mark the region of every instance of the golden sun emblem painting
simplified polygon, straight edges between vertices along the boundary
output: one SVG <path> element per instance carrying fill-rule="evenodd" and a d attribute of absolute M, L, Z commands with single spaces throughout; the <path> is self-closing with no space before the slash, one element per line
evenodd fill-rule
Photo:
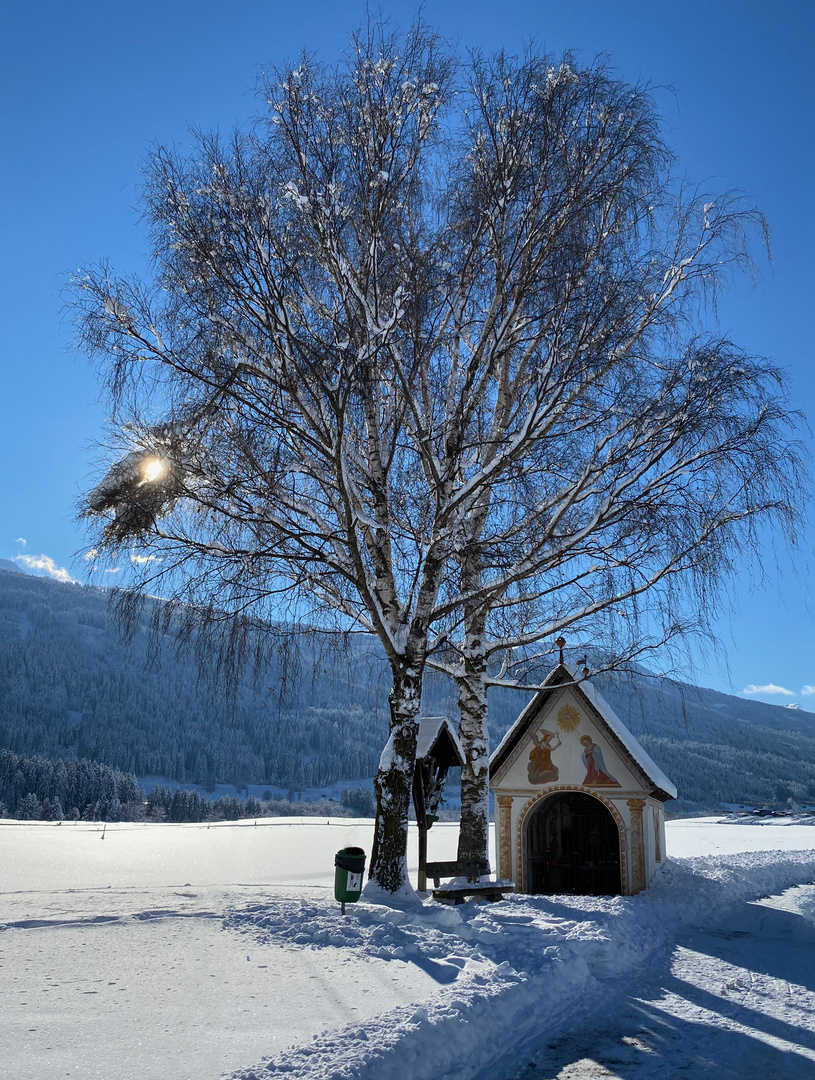
<path fill-rule="evenodd" d="M 580 715 L 578 711 L 574 706 L 566 704 L 562 706 L 557 713 L 557 722 L 558 726 L 562 731 L 569 732 L 575 731 L 580 725 Z"/>

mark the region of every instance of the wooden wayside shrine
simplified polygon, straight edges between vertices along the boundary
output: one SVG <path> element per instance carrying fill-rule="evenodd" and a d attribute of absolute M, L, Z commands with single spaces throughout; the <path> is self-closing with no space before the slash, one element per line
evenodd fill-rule
<path fill-rule="evenodd" d="M 459 872 L 458 864 L 454 862 L 427 863 L 427 834 L 433 823 L 438 820 L 438 811 L 446 779 L 450 768 L 461 768 L 464 762 L 464 753 L 457 735 L 446 716 L 421 717 L 418 737 L 413 785 L 413 799 L 419 837 L 419 862 L 418 885 L 419 891 L 426 891 L 428 874 L 437 881 L 443 876 L 456 876 Z"/>
<path fill-rule="evenodd" d="M 427 862 L 427 833 L 438 818 L 438 811 L 446 778 L 451 768 L 460 768 L 464 762 L 464 753 L 457 735 L 446 716 L 421 718 L 419 730 L 413 788 L 413 798 L 419 836 L 419 860 L 418 889 L 422 892 L 427 890 L 427 878 L 434 880 L 433 897 L 441 902 L 456 904 L 475 896 L 487 900 L 501 899 L 506 892 L 515 890 L 514 882 L 480 882 L 479 877 L 483 868 L 480 864 L 463 865 L 456 860 Z M 440 883 L 442 877 L 458 879 L 442 887 Z"/>

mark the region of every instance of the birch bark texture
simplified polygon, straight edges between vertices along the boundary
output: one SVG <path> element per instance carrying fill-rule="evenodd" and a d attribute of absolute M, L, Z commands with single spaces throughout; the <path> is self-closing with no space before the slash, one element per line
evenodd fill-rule
<path fill-rule="evenodd" d="M 381 891 L 396 893 L 406 886 L 407 823 L 424 672 L 431 662 L 457 681 L 465 750 L 462 857 L 487 862 L 487 692 L 536 641 L 658 597 L 658 638 L 682 627 L 681 581 L 693 581 L 696 599 L 710 597 L 756 521 L 776 517 L 792 528 L 802 474 L 779 370 L 704 329 L 705 302 L 731 271 L 750 265 L 746 233 L 762 219 L 736 198 L 705 196 L 675 180 L 652 94 L 616 79 L 604 60 L 585 66 L 535 53 L 459 56 L 419 21 L 402 35 L 373 20 L 333 67 L 308 55 L 261 79 L 262 114 L 227 140 L 199 133 L 188 156 L 160 147 L 149 155 L 143 199 L 155 269 L 149 282 L 118 276 L 106 264 L 80 270 L 71 281 L 81 348 L 98 359 L 111 400 L 107 471 L 86 500 L 95 557 L 126 558 L 134 574 L 127 596 L 166 596 L 165 617 L 183 640 L 223 629 L 223 656 L 240 663 L 266 630 L 360 631 L 378 638 L 390 669 L 390 735 L 376 776 L 377 814 L 370 874 Z M 496 681 L 490 658 L 505 661 Z"/>

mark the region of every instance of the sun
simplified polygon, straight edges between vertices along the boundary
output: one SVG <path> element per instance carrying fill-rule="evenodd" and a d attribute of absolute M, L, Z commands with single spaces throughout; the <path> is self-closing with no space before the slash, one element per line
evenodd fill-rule
<path fill-rule="evenodd" d="M 558 710 L 557 717 L 557 723 L 560 729 L 567 732 L 572 732 L 580 726 L 580 714 L 576 708 L 568 704 L 563 706 Z"/>
<path fill-rule="evenodd" d="M 154 483 L 161 479 L 168 471 L 166 463 L 161 458 L 149 458 L 142 467 L 143 483 Z"/>

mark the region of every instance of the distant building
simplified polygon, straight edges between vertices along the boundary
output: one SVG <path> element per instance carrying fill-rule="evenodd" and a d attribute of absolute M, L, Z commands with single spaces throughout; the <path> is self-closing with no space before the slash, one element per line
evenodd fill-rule
<path fill-rule="evenodd" d="M 677 796 L 676 788 L 643 749 L 588 679 L 566 664 L 559 664 L 493 753 L 490 764 L 491 786 L 496 796 L 497 818 L 498 877 L 515 881 L 520 893 L 636 894 L 646 887 L 665 858 L 664 802 Z"/>

